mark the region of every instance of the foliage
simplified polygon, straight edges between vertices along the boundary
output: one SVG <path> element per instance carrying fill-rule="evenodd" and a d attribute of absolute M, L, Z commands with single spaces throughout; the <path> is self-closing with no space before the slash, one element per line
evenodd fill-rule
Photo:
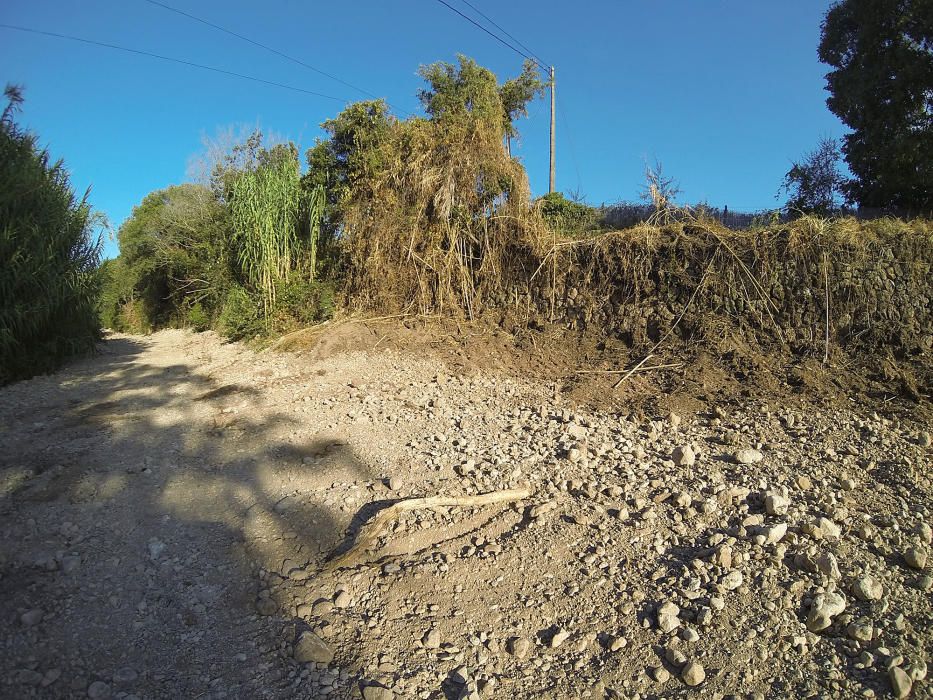
<path fill-rule="evenodd" d="M 818 57 L 833 69 L 827 74 L 828 107 L 853 131 L 844 138 L 843 154 L 855 178 L 846 188 L 847 196 L 864 207 L 896 207 L 930 212 L 933 208 L 933 10 L 929 0 L 842 0 L 831 7 L 823 23 Z"/>
<path fill-rule="evenodd" d="M 308 171 L 302 182 L 305 192 L 323 188 L 326 195 L 319 246 L 321 257 L 328 258 L 342 218 L 347 197 L 351 191 L 380 177 L 386 168 L 381 147 L 391 134 L 393 121 L 389 116 L 388 107 L 382 99 L 351 104 L 336 118 L 323 122 L 322 127 L 329 135 L 328 139 L 320 140 L 307 152 Z"/>
<path fill-rule="evenodd" d="M 228 291 L 218 318 L 217 327 L 220 333 L 231 340 L 239 340 L 259 336 L 265 332 L 265 326 L 257 305 L 246 289 L 238 285 L 234 285 Z"/>
<path fill-rule="evenodd" d="M 840 172 L 838 165 L 841 155 L 838 144 L 834 139 L 822 138 L 816 149 L 808 153 L 801 162 L 794 162 L 785 176 L 781 190 L 791 195 L 784 208 L 789 211 L 826 215 L 838 209 L 843 197 L 843 190 L 846 180 Z"/>
<path fill-rule="evenodd" d="M 530 101 L 542 94 L 545 88 L 534 61 L 526 59 L 521 74 L 499 85 L 494 74 L 464 55 L 458 55 L 458 64 L 439 62 L 420 68 L 419 74 L 429 85 L 419 92 L 419 97 L 432 120 L 446 122 L 463 122 L 468 119 L 479 119 L 496 128 L 502 128 L 510 152 L 511 139 L 518 135 L 513 123 L 518 117 L 527 116 L 527 106 Z"/>
<path fill-rule="evenodd" d="M 528 116 L 527 107 L 532 100 L 543 95 L 546 85 L 541 79 L 536 63 L 528 58 L 523 65 L 522 73 L 518 76 L 504 82 L 499 88 L 499 95 L 503 106 L 506 129 L 506 135 L 511 138 L 517 135 L 514 125 L 515 119 Z"/>
<path fill-rule="evenodd" d="M 296 159 L 261 165 L 237 174 L 232 183 L 230 194 L 231 217 L 239 267 L 248 283 L 261 294 L 265 314 L 267 318 L 275 305 L 277 287 L 296 265 L 302 243 L 302 209 L 300 175 Z"/>
<path fill-rule="evenodd" d="M 493 74 L 461 56 L 459 66 L 439 63 L 421 70 L 430 85 L 421 94 L 431 119 L 414 118 L 390 124 L 384 137 L 370 147 L 372 151 L 356 157 L 381 164 L 380 176 L 352 182 L 343 201 L 342 242 L 346 257 L 346 292 L 357 304 L 371 308 L 462 313 L 471 317 L 500 293 L 511 268 L 523 265 L 525 255 L 515 248 L 530 250 L 546 231 L 539 213 L 531 205 L 525 170 L 509 156 L 503 144 L 506 125 L 498 86 Z"/>
<path fill-rule="evenodd" d="M 0 384 L 55 369 L 68 356 L 93 349 L 100 335 L 96 307 L 100 240 L 93 238 L 93 229 L 101 220 L 88 203 L 87 196 L 77 199 L 62 161 L 51 162 L 48 151 L 40 148 L 35 135 L 20 128 L 13 118 L 22 100 L 21 89 L 9 85 L 5 92 L 8 103 L 0 118 L 0 258 L 3 262 L 0 272 Z"/>
<path fill-rule="evenodd" d="M 106 267 L 107 278 L 101 297 L 102 320 L 115 329 L 133 332 L 147 332 L 166 325 L 185 324 L 190 307 L 200 303 L 206 313 L 218 307 L 230 282 L 229 251 L 225 233 L 227 222 L 226 212 L 209 188 L 201 185 L 185 184 L 149 193 L 117 232 L 121 256 Z M 132 314 L 120 314 L 120 308 L 132 304 Z"/>
<path fill-rule="evenodd" d="M 543 218 L 551 230 L 564 235 L 578 235 L 599 228 L 601 217 L 600 211 L 581 202 L 566 198 L 561 192 L 551 192 L 538 199 L 537 203 Z"/>
<path fill-rule="evenodd" d="M 279 294 L 275 317 L 273 321 L 273 330 L 277 332 L 286 332 L 298 327 L 317 324 L 332 318 L 335 308 L 334 286 L 331 282 L 310 281 L 297 274 L 293 274 L 281 287 Z"/>
<path fill-rule="evenodd" d="M 495 129 L 501 129 L 505 134 L 506 111 L 500 95 L 496 76 L 490 71 L 464 55 L 458 55 L 458 65 L 440 62 L 419 68 L 419 75 L 428 83 L 428 87 L 419 91 L 419 98 L 431 120 L 452 125 L 456 123 L 463 124 L 480 121 Z"/>

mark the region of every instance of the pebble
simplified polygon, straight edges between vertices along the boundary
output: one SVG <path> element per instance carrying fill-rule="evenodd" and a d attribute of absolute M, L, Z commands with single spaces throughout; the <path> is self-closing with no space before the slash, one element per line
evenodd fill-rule
<path fill-rule="evenodd" d="M 103 700 L 112 696 L 112 689 L 108 684 L 102 681 L 94 681 L 89 687 L 87 691 L 87 696 L 93 700 Z"/>
<path fill-rule="evenodd" d="M 765 506 L 767 514 L 774 516 L 782 516 L 787 514 L 790 503 L 788 499 L 778 494 L 768 494 L 765 499 Z"/>
<path fill-rule="evenodd" d="M 551 648 L 557 648 L 565 641 L 569 638 L 570 632 L 562 628 L 560 628 L 554 635 L 551 640 L 550 644 Z"/>
<path fill-rule="evenodd" d="M 827 628 L 832 624 L 833 618 L 842 613 L 846 607 L 845 597 L 839 592 L 832 591 L 825 593 L 820 593 L 813 599 L 806 623 L 808 629 L 812 632 L 818 632 Z"/>
<path fill-rule="evenodd" d="M 855 598 L 862 601 L 880 600 L 883 594 L 883 589 L 882 584 L 872 577 L 865 576 L 856 580 L 852 586 L 852 592 Z"/>
<path fill-rule="evenodd" d="M 507 641 L 507 651 L 513 656 L 520 659 L 527 658 L 530 653 L 532 646 L 531 642 L 527 639 L 522 637 L 513 637 Z"/>
<path fill-rule="evenodd" d="M 787 523 L 779 523 L 767 528 L 766 528 L 764 532 L 766 544 L 775 544 L 781 541 L 787 533 L 788 527 Z"/>
<path fill-rule="evenodd" d="M 825 552 L 817 558 L 816 563 L 818 570 L 825 576 L 831 579 L 838 579 L 841 575 L 836 557 L 830 552 Z"/>
<path fill-rule="evenodd" d="M 24 626 L 31 627 L 37 625 L 44 618 L 44 612 L 40 609 L 33 609 L 23 613 L 20 617 L 21 622 Z"/>
<path fill-rule="evenodd" d="M 928 557 L 926 552 L 916 547 L 912 547 L 905 552 L 904 557 L 906 564 L 912 568 L 919 570 L 923 570 L 926 565 Z"/>
<path fill-rule="evenodd" d="M 294 659 L 300 663 L 307 663 L 312 662 L 317 663 L 328 664 L 334 659 L 334 651 L 330 646 L 315 633 L 307 630 L 302 632 L 295 644 L 294 649 Z"/>
<path fill-rule="evenodd" d="M 425 649 L 438 649 L 441 643 L 441 639 L 438 630 L 432 629 L 425 633 L 422 639 L 422 644 Z"/>
<path fill-rule="evenodd" d="M 744 580 L 743 574 L 738 571 L 731 571 L 722 578 L 721 585 L 725 590 L 734 590 L 740 587 Z"/>
<path fill-rule="evenodd" d="M 901 668 L 897 666 L 892 666 L 889 670 L 889 679 L 894 697 L 897 698 L 906 698 L 911 694 L 913 682 L 907 673 Z"/>
<path fill-rule="evenodd" d="M 699 663 L 695 661 L 689 661 L 683 668 L 681 672 L 681 678 L 686 685 L 693 687 L 701 684 L 705 680 L 706 676 L 704 667 Z"/>
<path fill-rule="evenodd" d="M 693 466 L 696 460 L 696 456 L 694 451 L 690 445 L 683 445 L 675 448 L 672 453 L 672 460 L 676 466 Z"/>
<path fill-rule="evenodd" d="M 363 700 L 393 700 L 395 696 L 394 692 L 390 689 L 382 686 L 374 685 L 371 685 L 363 687 L 362 692 Z"/>
<path fill-rule="evenodd" d="M 759 450 L 748 448 L 744 448 L 735 452 L 733 456 L 734 461 L 739 464 L 746 465 L 755 464 L 763 460 L 763 455 Z"/>
<path fill-rule="evenodd" d="M 680 626 L 680 620 L 679 618 L 680 608 L 675 604 L 669 601 L 664 603 L 658 608 L 657 617 L 658 625 L 662 632 L 667 633 L 671 632 L 675 629 Z"/>

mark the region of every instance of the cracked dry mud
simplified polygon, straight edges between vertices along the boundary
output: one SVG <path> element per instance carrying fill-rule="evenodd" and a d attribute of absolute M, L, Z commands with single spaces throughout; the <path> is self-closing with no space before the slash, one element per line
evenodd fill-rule
<path fill-rule="evenodd" d="M 111 336 L 98 355 L 72 364 L 63 371 L 0 389 L 0 618 L 3 622 L 0 695 L 12 698 L 634 698 L 933 697 L 926 669 L 933 652 L 933 494 L 929 427 L 921 412 L 893 414 L 880 407 L 756 396 L 756 390 L 698 403 L 700 409 L 647 417 L 571 404 L 547 379 L 504 375 L 495 369 L 458 371 L 431 354 L 378 345 L 317 359 L 301 354 L 258 353 L 208 334 L 165 331 L 147 337 Z M 350 547 L 362 523 L 399 498 L 479 494 L 524 486 L 533 494 L 521 502 L 412 511 L 393 523 L 376 549 L 347 569 L 326 569 L 327 558 Z"/>

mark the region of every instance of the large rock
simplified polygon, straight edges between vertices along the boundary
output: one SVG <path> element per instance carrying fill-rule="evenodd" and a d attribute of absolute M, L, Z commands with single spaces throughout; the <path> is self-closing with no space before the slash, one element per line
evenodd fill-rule
<path fill-rule="evenodd" d="M 701 684 L 705 679 L 705 671 L 702 665 L 695 661 L 689 661 L 684 667 L 681 672 L 681 678 L 685 684 L 692 687 Z"/>
<path fill-rule="evenodd" d="M 872 577 L 865 576 L 856 580 L 852 586 L 852 593 L 859 601 L 865 601 L 880 600 L 883 594 L 882 584 Z"/>
<path fill-rule="evenodd" d="M 307 663 L 311 662 L 328 664 L 334 659 L 334 652 L 330 646 L 316 634 L 310 631 L 303 631 L 294 645 L 294 659 L 300 663 Z"/>
<path fill-rule="evenodd" d="M 736 463 L 744 465 L 749 465 L 757 463 L 763 460 L 763 454 L 757 450 L 749 448 L 743 448 L 734 453 L 733 458 Z"/>
<path fill-rule="evenodd" d="M 813 600 L 806 622 L 807 628 L 812 632 L 818 632 L 827 628 L 832 624 L 833 618 L 842 613 L 846 607 L 845 597 L 840 592 L 832 591 L 819 594 Z"/>
<path fill-rule="evenodd" d="M 695 464 L 696 458 L 694 451 L 690 445 L 683 445 L 675 448 L 672 453 L 672 461 L 678 466 L 691 466 Z"/>

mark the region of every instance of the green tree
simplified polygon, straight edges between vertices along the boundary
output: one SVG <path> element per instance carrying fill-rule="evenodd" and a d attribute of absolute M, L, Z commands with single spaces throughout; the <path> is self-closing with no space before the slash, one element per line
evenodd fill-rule
<path fill-rule="evenodd" d="M 518 135 L 513 123 L 520 117 L 528 117 L 527 107 L 530 102 L 543 94 L 547 84 L 541 81 L 539 72 L 536 63 L 530 59 L 525 61 L 522 72 L 518 77 L 508 80 L 499 87 L 499 95 L 503 106 L 506 129 L 507 147 L 511 155 L 511 139 Z"/>
<path fill-rule="evenodd" d="M 933 208 L 933 4 L 928 0 L 842 0 L 831 7 L 823 23 L 818 57 L 833 69 L 827 74 L 828 107 L 853 131 L 845 137 L 843 151 L 847 163 L 855 178 L 847 187 L 847 195 L 862 206 L 873 207 L 891 206 L 929 211 Z"/>
<path fill-rule="evenodd" d="M 463 55 L 458 55 L 458 64 L 439 62 L 421 67 L 417 73 L 429 84 L 419 92 L 419 98 L 431 118 L 438 121 L 461 122 L 472 120 L 480 120 L 505 130 L 506 114 L 500 94 L 496 76 L 489 70 L 480 66 L 473 60 Z"/>
<path fill-rule="evenodd" d="M 80 199 L 75 195 L 62 161 L 52 162 L 47 151 L 38 147 L 35 135 L 20 128 L 13 119 L 22 99 L 21 89 L 9 85 L 5 92 L 8 102 L 0 118 L 0 286 L 0 384 L 54 369 L 68 356 L 91 350 L 100 336 L 96 305 L 100 239 L 94 236 L 95 226 L 102 221 L 87 202 L 88 192 Z"/>
<path fill-rule="evenodd" d="M 105 309 L 129 304 L 137 307 L 123 330 L 143 331 L 183 322 L 188 310 L 199 304 L 203 308 L 214 309 L 221 302 L 230 283 L 230 256 L 226 233 L 229 225 L 225 210 L 208 187 L 200 185 L 184 184 L 149 193 L 117 232 L 121 252 L 119 261 L 108 269 L 108 283 L 105 289 Z M 106 311 L 105 318 L 119 318 L 119 312 Z"/>
<path fill-rule="evenodd" d="M 794 162 L 784 178 L 781 190 L 791 195 L 784 208 L 790 211 L 826 215 L 837 209 L 842 201 L 846 180 L 840 172 L 838 166 L 841 155 L 839 146 L 835 139 L 821 138 L 816 149 L 808 153 L 801 162 Z"/>
<path fill-rule="evenodd" d="M 306 152 L 308 170 L 302 181 L 303 188 L 308 194 L 321 186 L 327 194 L 319 247 L 322 254 L 326 255 L 340 225 L 342 204 L 351 189 L 363 183 L 375 180 L 385 168 L 387 155 L 383 147 L 389 138 L 394 122 L 383 99 L 351 104 L 335 118 L 324 122 L 321 127 L 330 135 L 325 139 L 318 139 L 313 147 Z"/>

